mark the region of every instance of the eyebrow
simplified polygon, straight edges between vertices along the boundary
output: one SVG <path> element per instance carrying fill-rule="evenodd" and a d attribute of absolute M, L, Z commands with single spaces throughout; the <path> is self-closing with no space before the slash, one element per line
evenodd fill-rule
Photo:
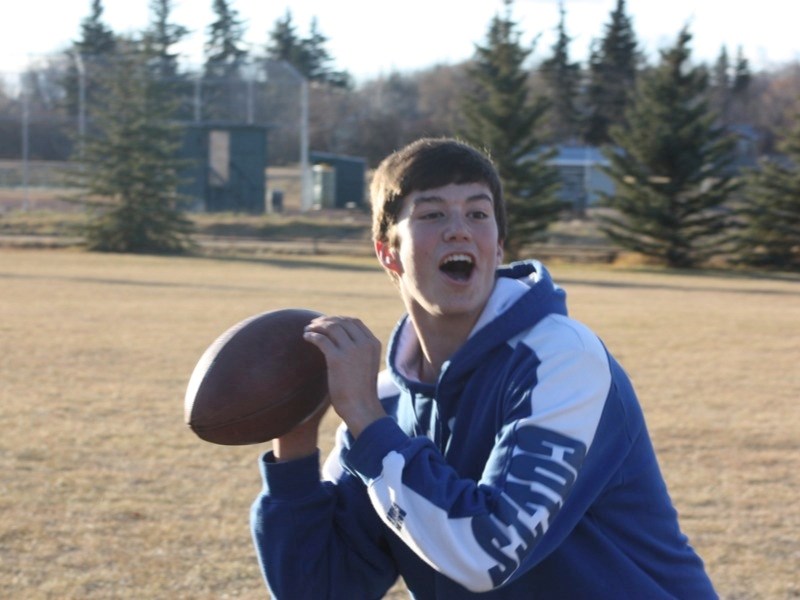
<path fill-rule="evenodd" d="M 440 203 L 445 201 L 443 197 L 436 195 L 420 195 L 413 198 L 412 202 L 414 206 L 416 206 L 427 203 Z M 493 204 L 493 200 L 490 194 L 483 192 L 466 197 L 467 202 L 472 202 L 487 201 Z"/>

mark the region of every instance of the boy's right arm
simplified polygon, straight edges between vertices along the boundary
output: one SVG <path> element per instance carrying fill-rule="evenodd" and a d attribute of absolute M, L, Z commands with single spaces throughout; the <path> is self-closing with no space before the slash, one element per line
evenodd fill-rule
<path fill-rule="evenodd" d="M 320 481 L 319 452 L 316 446 L 318 425 L 326 410 L 322 410 L 288 434 L 273 442 L 273 451 L 262 455 L 260 466 L 264 487 L 251 509 L 251 529 L 262 574 L 275 598 L 308 599 L 331 598 L 381 598 L 397 579 L 397 571 L 383 535 L 385 529 L 371 505 L 363 483 L 348 473 L 340 473 L 336 482 Z"/>

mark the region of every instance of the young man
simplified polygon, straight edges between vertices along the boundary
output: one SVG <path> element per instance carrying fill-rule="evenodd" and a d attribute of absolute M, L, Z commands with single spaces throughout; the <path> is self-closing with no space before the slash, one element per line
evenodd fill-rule
<path fill-rule="evenodd" d="M 322 412 L 278 440 L 260 462 L 265 486 L 252 509 L 252 529 L 261 567 L 273 595 L 280 599 L 378 599 L 402 576 L 412 596 L 419 599 L 520 598 L 700 599 L 717 597 L 700 560 L 682 534 L 655 457 L 637 399 L 624 372 L 592 332 L 566 315 L 565 296 L 539 262 L 520 262 L 501 268 L 506 216 L 499 178 L 489 159 L 471 147 L 450 139 L 422 139 L 390 155 L 376 172 L 372 186 L 374 247 L 381 263 L 396 284 L 407 311 L 392 335 L 387 351 L 387 368 L 378 375 L 381 345 L 359 319 L 323 316 L 309 324 L 305 337 L 323 351 L 328 363 L 330 403 L 344 422 L 320 480 L 316 434 Z"/>

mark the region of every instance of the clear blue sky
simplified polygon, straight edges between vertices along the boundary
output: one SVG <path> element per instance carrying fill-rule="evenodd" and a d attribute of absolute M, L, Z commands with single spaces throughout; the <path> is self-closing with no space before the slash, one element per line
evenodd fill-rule
<path fill-rule="evenodd" d="M 246 24 L 246 39 L 252 49 L 262 48 L 276 20 L 290 7 L 299 35 L 306 35 L 311 18 L 317 16 L 319 28 L 329 39 L 328 46 L 338 68 L 346 69 L 359 79 L 388 73 L 393 70 L 408 71 L 437 64 L 458 62 L 471 56 L 475 43 L 483 41 L 490 18 L 503 8 L 502 0 L 402 0 L 396 3 L 377 0 L 231 0 L 231 4 Z M 655 57 L 657 50 L 673 42 L 679 29 L 688 22 L 695 37 L 693 45 L 695 59 L 711 62 L 717 57 L 724 44 L 732 57 L 741 45 L 754 70 L 800 60 L 800 0 L 627 0 L 627 10 L 640 43 L 647 54 Z M 42 55 L 62 49 L 79 36 L 80 21 L 89 14 L 91 0 L 24 0 L 6 8 L 0 21 L 0 71 L 15 71 Z M 601 36 L 616 0 L 565 0 L 568 33 L 574 38 L 569 51 L 574 60 L 584 61 L 591 41 Z M 516 0 L 513 13 L 528 40 L 542 33 L 534 59 L 548 55 L 558 21 L 558 0 Z M 194 32 L 180 49 L 190 62 L 200 62 L 206 27 L 212 20 L 212 0 L 175 0 L 174 20 Z M 119 33 L 139 31 L 147 24 L 149 0 L 105 0 L 104 21 Z"/>

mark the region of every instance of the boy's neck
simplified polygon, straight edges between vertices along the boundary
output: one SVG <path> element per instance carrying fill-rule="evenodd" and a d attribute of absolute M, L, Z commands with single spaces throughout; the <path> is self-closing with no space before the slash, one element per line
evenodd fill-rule
<path fill-rule="evenodd" d="M 443 364 L 452 357 L 455 353 L 466 341 L 474 326 L 474 322 L 458 318 L 435 317 L 423 311 L 418 311 L 423 314 L 416 314 L 412 311 L 410 316 L 419 341 L 421 354 L 417 368 L 421 381 L 428 383 L 434 383 L 438 378 Z"/>

